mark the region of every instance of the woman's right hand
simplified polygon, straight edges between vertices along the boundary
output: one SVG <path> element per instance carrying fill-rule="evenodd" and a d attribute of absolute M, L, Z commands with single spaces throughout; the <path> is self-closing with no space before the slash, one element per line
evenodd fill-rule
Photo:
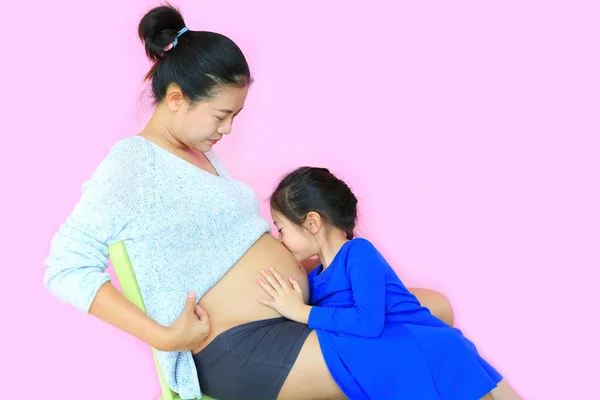
<path fill-rule="evenodd" d="M 209 335 L 210 331 L 210 324 L 209 317 L 205 310 L 200 307 L 196 302 L 196 298 L 194 292 L 189 292 L 187 297 L 184 311 L 178 319 L 176 319 L 168 329 L 168 351 L 182 351 L 180 352 L 191 351 L 199 347 Z"/>

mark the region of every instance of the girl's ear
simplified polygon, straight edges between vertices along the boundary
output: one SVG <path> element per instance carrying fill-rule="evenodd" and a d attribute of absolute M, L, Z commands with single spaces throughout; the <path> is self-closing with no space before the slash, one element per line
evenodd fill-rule
<path fill-rule="evenodd" d="M 309 230 L 313 235 L 317 233 L 321 228 L 323 223 L 322 218 L 319 213 L 315 212 L 316 211 L 312 211 L 307 214 L 304 225 L 305 225 L 305 228 Z"/>

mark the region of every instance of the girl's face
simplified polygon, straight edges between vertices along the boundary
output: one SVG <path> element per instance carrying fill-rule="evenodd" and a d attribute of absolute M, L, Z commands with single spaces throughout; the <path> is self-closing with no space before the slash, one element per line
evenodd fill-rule
<path fill-rule="evenodd" d="M 302 226 L 299 226 L 290 221 L 279 212 L 271 210 L 271 214 L 278 231 L 278 238 L 295 257 L 298 261 L 302 262 L 312 257 L 318 253 L 315 238 L 309 231 Z"/>

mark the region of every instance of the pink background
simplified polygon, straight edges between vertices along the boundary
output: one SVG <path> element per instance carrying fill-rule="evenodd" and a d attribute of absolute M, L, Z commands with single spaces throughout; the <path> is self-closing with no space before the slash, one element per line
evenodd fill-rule
<path fill-rule="evenodd" d="M 492 5 L 477 1 L 423 3 L 374 0 L 353 5 L 346 1 L 204 1 L 179 2 L 190 29 L 219 31 L 232 37 L 246 53 L 257 80 L 232 135 L 217 149 L 233 174 L 252 185 L 263 200 L 281 175 L 300 164 L 325 165 L 350 182 L 360 199 L 360 233 L 374 241 L 409 285 L 439 289 L 452 300 L 458 324 L 526 399 L 555 400 L 590 398 L 597 390 L 599 346 L 597 281 L 600 264 L 600 152 L 598 20 L 600 9 L 595 1 L 542 2 L 504 1 Z M 136 133 L 152 111 L 140 80 L 149 67 L 135 33 L 140 16 L 155 2 L 106 0 L 92 4 L 70 0 L 3 5 L 3 99 L 1 165 L 4 279 L 0 281 L 4 336 L 3 363 L 9 376 L 1 398 L 41 396 L 46 399 L 156 399 L 160 395 L 149 346 L 52 298 L 42 286 L 43 264 L 51 237 L 77 201 L 82 185 L 116 140 Z"/>

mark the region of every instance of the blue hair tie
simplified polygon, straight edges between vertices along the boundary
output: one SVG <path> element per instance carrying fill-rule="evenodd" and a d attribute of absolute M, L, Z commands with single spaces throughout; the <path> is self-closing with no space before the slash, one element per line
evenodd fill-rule
<path fill-rule="evenodd" d="M 175 47 L 178 43 L 178 38 L 182 35 L 189 30 L 188 27 L 183 27 L 178 33 L 176 37 L 173 41 L 172 43 L 172 47 Z"/>

